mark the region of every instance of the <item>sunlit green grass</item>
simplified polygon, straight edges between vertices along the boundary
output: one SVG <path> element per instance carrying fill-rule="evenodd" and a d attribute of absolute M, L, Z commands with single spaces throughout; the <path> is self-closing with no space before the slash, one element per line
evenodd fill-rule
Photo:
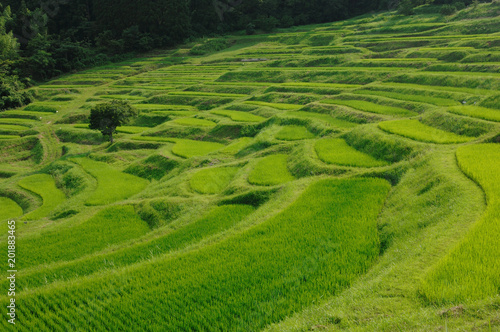
<path fill-rule="evenodd" d="M 373 158 L 373 157 L 357 150 L 348 145 L 343 139 L 321 139 L 316 142 L 315 146 L 315 150 L 320 160 L 321 160 L 329 164 L 334 164 L 346 166 L 369 167 L 374 167 L 387 165 L 387 162 Z"/>
<path fill-rule="evenodd" d="M 284 126 L 275 136 L 275 138 L 279 140 L 291 141 L 298 140 L 306 139 L 310 139 L 315 137 L 315 135 L 309 131 L 306 127 L 300 126 Z"/>
<path fill-rule="evenodd" d="M 288 112 L 280 114 L 280 116 L 285 117 L 293 117 L 303 119 L 313 119 L 322 121 L 327 123 L 335 127 L 342 128 L 353 128 L 358 124 L 344 120 L 332 117 L 331 115 L 327 114 L 318 113 L 301 111 L 288 111 Z"/>
<path fill-rule="evenodd" d="M 182 139 L 177 141 L 177 142 L 172 149 L 172 152 L 180 157 L 189 158 L 197 156 L 202 156 L 215 151 L 219 150 L 225 146 L 223 144 L 212 142 L 199 141 L 193 140 Z"/>
<path fill-rule="evenodd" d="M 208 120 L 203 119 L 191 118 L 178 118 L 180 119 L 173 120 L 172 123 L 173 123 L 186 126 L 190 126 L 209 127 L 213 127 L 217 125 L 213 122 Z"/>
<path fill-rule="evenodd" d="M 459 166 L 464 172 L 481 186 L 486 193 L 487 203 L 487 209 L 482 218 L 476 222 L 463 240 L 437 264 L 430 269 L 421 285 L 421 293 L 429 302 L 438 303 L 460 303 L 497 295 L 500 284 L 500 253 L 498 240 L 500 236 L 500 174 L 497 169 L 500 164 L 500 146 L 496 144 L 480 144 L 460 147 L 456 154 Z"/>
<path fill-rule="evenodd" d="M 79 164 L 87 172 L 97 179 L 97 188 L 91 196 L 86 202 L 87 205 L 104 205 L 123 200 L 143 190 L 148 185 L 149 181 L 132 175 L 121 172 L 102 162 L 98 162 L 87 158 L 73 158 L 71 160 Z"/>
<path fill-rule="evenodd" d="M 365 95 L 372 95 L 385 97 L 402 100 L 413 101 L 417 102 L 433 104 L 439 106 L 448 106 L 459 105 L 458 101 L 448 99 L 429 96 L 420 95 L 416 94 L 409 94 L 393 92 L 386 91 L 372 90 L 358 90 L 353 92 L 353 93 Z"/>
<path fill-rule="evenodd" d="M 276 154 L 274 155 L 268 156 L 258 161 L 254 168 L 249 175 L 248 180 L 251 184 L 259 185 L 263 185 L 267 186 L 280 184 L 294 180 L 293 176 L 290 172 L 287 167 L 287 156 L 282 154 Z"/>
<path fill-rule="evenodd" d="M 212 208 L 206 213 L 185 225 L 173 228 L 165 235 L 140 244 L 117 251 L 108 251 L 102 254 L 90 256 L 77 260 L 61 263 L 44 271 L 30 269 L 30 275 L 18 279 L 18 286 L 22 288 L 27 285 L 34 285 L 41 286 L 47 283 L 62 279 L 66 280 L 92 274 L 99 271 L 107 270 L 111 267 L 117 268 L 136 263 L 152 258 L 152 254 L 159 255 L 180 249 L 204 239 L 210 236 L 227 230 L 240 222 L 251 213 L 255 211 L 254 207 L 247 205 L 223 205 Z M 135 221 L 137 216 L 133 214 L 129 214 L 130 221 Z M 126 217 L 125 213 L 120 210 L 120 214 Z M 140 222 L 134 224 L 139 227 Z"/>
<path fill-rule="evenodd" d="M 23 217 L 23 220 L 36 220 L 47 216 L 59 205 L 66 200 L 66 196 L 61 190 L 56 187 L 54 180 L 49 174 L 37 174 L 21 179 L 18 183 L 19 186 L 23 188 L 31 191 L 37 194 L 41 197 L 43 202 L 41 207 L 29 213 Z"/>
<path fill-rule="evenodd" d="M 331 99 L 326 99 L 321 101 L 321 103 L 340 105 L 347 106 L 359 110 L 367 112 L 380 114 L 402 116 L 411 116 L 416 115 L 416 113 L 402 108 L 390 106 L 382 105 L 366 101 L 358 100 Z"/>
<path fill-rule="evenodd" d="M 46 263 L 50 263 L 65 260 L 71 260 L 102 249 L 112 244 L 122 242 L 145 234 L 150 230 L 146 222 L 140 219 L 134 211 L 134 207 L 125 205 L 106 208 L 87 220 L 73 227 L 66 227 L 59 229 L 55 229 L 43 232 L 35 236 L 24 238 L 19 242 L 19 247 L 20 265 L 25 268 Z"/>
<path fill-rule="evenodd" d="M 48 326 L 72 324 L 92 329 L 102 324 L 91 319 L 98 310 L 109 326 L 123 326 L 123 317 L 134 317 L 135 328 L 169 331 L 184 330 L 224 330 L 229 326 L 236 330 L 261 330 L 269 324 L 284 318 L 345 289 L 360 275 L 366 272 L 379 258 L 379 242 L 377 228 L 377 218 L 390 187 L 386 181 L 379 179 L 355 179 L 351 180 L 324 180 L 313 184 L 290 206 L 274 217 L 225 241 L 190 252 L 171 259 L 161 259 L 112 274 L 106 274 L 71 285 L 61 283 L 40 291 L 21 294 L 18 300 L 25 304 L 17 310 L 18 318 L 24 321 L 36 311 L 39 318 L 30 321 L 30 327 L 42 326 L 36 322 L 47 321 Z M 150 310 L 137 310 L 138 307 L 152 307 L 162 318 L 167 312 L 169 319 L 146 319 L 152 315 Z M 79 321 L 74 321 L 75 309 L 90 300 L 96 304 L 78 312 Z M 68 305 L 64 315 L 55 315 L 57 308 Z"/>
<path fill-rule="evenodd" d="M 216 194 L 222 192 L 229 184 L 239 169 L 240 168 L 234 167 L 218 167 L 216 168 L 210 168 L 201 170 L 195 173 L 190 179 L 190 185 L 193 190 L 199 193 L 204 194 Z"/>
<path fill-rule="evenodd" d="M 0 221 L 8 220 L 13 219 L 19 217 L 23 214 L 23 210 L 16 202 L 9 198 L 5 197 L 0 197 Z"/>
<path fill-rule="evenodd" d="M 265 120 L 266 120 L 266 118 L 249 113 L 245 112 L 238 111 L 224 110 L 215 110 L 210 112 L 210 113 L 227 117 L 231 118 L 231 120 L 241 122 L 261 122 Z"/>
<path fill-rule="evenodd" d="M 249 95 L 243 94 L 222 93 L 201 92 L 183 91 L 176 91 L 174 92 L 169 92 L 170 95 L 192 96 L 208 96 L 213 97 L 211 96 L 220 97 L 227 97 L 232 98 L 230 97 L 237 98 L 242 97 L 246 97 Z"/>
<path fill-rule="evenodd" d="M 457 114 L 462 115 L 493 121 L 500 122 L 500 110 L 491 109 L 477 106 L 459 106 L 455 107 L 449 107 L 449 112 Z"/>
<path fill-rule="evenodd" d="M 245 103 L 250 105 L 265 106 L 282 110 L 297 110 L 302 109 L 303 105 L 292 104 L 278 103 L 272 103 L 257 101 L 245 101 Z"/>
<path fill-rule="evenodd" d="M 18 125 L 0 124 L 0 130 L 13 131 L 23 131 L 29 129 L 29 128 L 24 126 Z"/>
<path fill-rule="evenodd" d="M 456 134 L 425 125 L 417 120 L 408 119 L 406 120 L 399 120 L 383 122 L 379 123 L 378 127 L 386 132 L 398 135 L 419 141 L 443 144 L 461 143 L 473 140 L 473 137 L 460 136 Z"/>
<path fill-rule="evenodd" d="M 233 142 L 229 145 L 221 150 L 221 152 L 229 154 L 233 154 L 233 155 L 237 153 L 243 149 L 250 144 L 253 140 L 253 138 L 247 137 L 241 137 Z"/>
<path fill-rule="evenodd" d="M 21 138 L 21 136 L 15 135 L 0 135 L 0 139 L 3 140 L 7 140 Z"/>
<path fill-rule="evenodd" d="M 144 132 L 144 131 L 150 129 L 146 127 L 128 126 L 122 126 L 116 128 L 116 132 L 121 133 L 132 134 L 136 134 Z M 73 127 L 76 128 L 85 129 L 89 129 L 89 125 L 85 124 L 77 124 Z"/>

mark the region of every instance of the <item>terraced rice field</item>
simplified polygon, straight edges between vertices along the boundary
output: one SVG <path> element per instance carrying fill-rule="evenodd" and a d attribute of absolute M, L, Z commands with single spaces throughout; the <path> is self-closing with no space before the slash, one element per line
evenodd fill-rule
<path fill-rule="evenodd" d="M 494 331 L 499 329 L 499 191 L 500 140 L 499 3 L 475 4 L 446 17 L 435 7 L 419 7 L 411 18 L 393 12 L 375 13 L 344 21 L 288 29 L 277 33 L 227 36 L 230 48 L 198 57 L 188 54 L 195 42 L 175 49 L 79 72 L 33 87 L 39 100 L 23 108 L 0 112 L 0 220 L 16 219 L 19 268 L 16 277 L 17 331 L 127 331 L 337 331 Z M 110 100 L 128 100 L 141 114 L 126 125 L 117 128 L 113 145 L 87 126 L 91 107 Z M 5 307 L 9 300 L 5 292 L 0 294 L 0 304 Z M 0 289 L 8 289 L 7 278 L 1 278 Z M 0 330 L 12 330 L 4 318 Z M 0 243 L 7 247 L 6 227 Z"/>

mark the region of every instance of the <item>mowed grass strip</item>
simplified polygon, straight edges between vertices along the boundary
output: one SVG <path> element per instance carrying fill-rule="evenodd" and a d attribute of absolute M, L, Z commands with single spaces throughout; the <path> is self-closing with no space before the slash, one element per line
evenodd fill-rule
<path fill-rule="evenodd" d="M 386 161 L 378 160 L 369 155 L 359 151 L 350 146 L 342 139 L 321 139 L 316 142 L 315 146 L 315 150 L 320 160 L 326 163 L 345 166 L 366 167 L 373 167 L 384 166 L 388 164 Z"/>
<path fill-rule="evenodd" d="M 418 102 L 431 104 L 439 106 L 451 106 L 457 105 L 461 104 L 457 101 L 449 99 L 421 95 L 415 94 L 409 94 L 379 90 L 358 90 L 353 92 L 355 94 L 380 96 L 389 98 L 401 100 Z"/>
<path fill-rule="evenodd" d="M 134 211 L 133 206 L 114 206 L 101 211 L 89 219 L 73 227 L 69 227 L 42 232 L 35 236 L 23 238 L 19 241 L 19 245 L 18 254 L 20 258 L 20 265 L 24 268 L 41 264 L 72 260 L 105 248 L 110 245 L 128 240 L 145 234 L 150 231 L 148 224 L 139 217 Z"/>
<path fill-rule="evenodd" d="M 87 158 L 73 158 L 72 161 L 78 164 L 87 172 L 97 179 L 97 188 L 85 204 L 88 205 L 104 205 L 123 200 L 143 190 L 150 182 L 146 180 L 126 173 L 121 172 L 102 162 L 98 162 Z"/>
<path fill-rule="evenodd" d="M 0 197 L 0 221 L 10 220 L 18 217 L 22 215 L 23 215 L 23 210 L 16 202 L 9 198 L 5 197 Z"/>
<path fill-rule="evenodd" d="M 377 218 L 390 188 L 389 182 L 381 179 L 360 178 L 356 179 L 329 179 L 314 183 L 293 203 L 278 215 L 246 231 L 221 242 L 172 258 L 156 260 L 114 273 L 83 279 L 77 283 L 62 283 L 34 292 L 19 293 L 19 301 L 24 304 L 16 312 L 20 321 L 27 322 L 30 330 L 52 329 L 56 326 L 91 329 L 113 328 L 123 323 L 123 317 L 133 317 L 135 329 L 168 331 L 189 330 L 227 330 L 228 325 L 233 330 L 261 330 L 267 326 L 345 289 L 377 261 L 380 249 L 377 227 Z M 64 308 L 64 314 L 60 314 L 60 308 Z M 94 320 L 99 314 L 102 319 Z"/>
<path fill-rule="evenodd" d="M 190 185 L 193 190 L 199 193 L 204 194 L 216 194 L 222 192 L 229 184 L 239 169 L 238 167 L 219 167 L 215 168 L 210 168 L 201 170 L 194 174 L 190 179 Z"/>
<path fill-rule="evenodd" d="M 473 140 L 475 138 L 471 137 L 462 136 L 449 132 L 445 131 L 423 124 L 417 120 L 409 119 L 404 120 L 398 120 L 382 122 L 378 124 L 379 128 L 387 132 L 419 141 L 442 144 L 446 144 L 461 143 Z"/>
<path fill-rule="evenodd" d="M 275 136 L 276 139 L 280 140 L 293 141 L 297 140 L 310 139 L 315 137 L 315 135 L 309 131 L 306 127 L 302 126 L 298 126 L 290 125 L 291 126 L 286 126 L 281 129 Z"/>
<path fill-rule="evenodd" d="M 280 154 L 276 154 L 265 157 L 258 161 L 254 168 L 251 172 L 248 178 L 249 183 L 257 185 L 261 185 L 268 186 L 280 184 L 294 180 L 293 176 L 288 169 L 287 164 L 287 155 Z"/>
<path fill-rule="evenodd" d="M 247 205 L 223 205 L 212 208 L 201 217 L 187 224 L 174 229 L 165 235 L 147 242 L 128 247 L 118 251 L 113 251 L 86 257 L 75 261 L 63 262 L 47 270 L 31 270 L 27 276 L 18 280 L 18 285 L 21 289 L 27 285 L 31 287 L 40 286 L 62 279 L 66 280 L 92 274 L 96 272 L 110 268 L 109 262 L 113 262 L 113 268 L 117 268 L 142 261 L 151 258 L 152 254 L 159 255 L 180 249 L 214 235 L 232 228 L 250 214 L 255 211 L 254 207 Z M 129 215 L 131 222 L 136 219 L 136 215 Z M 106 213 L 114 211 L 106 209 Z M 124 213 L 119 211 L 118 216 Z"/>
<path fill-rule="evenodd" d="M 188 126 L 209 127 L 215 127 L 217 124 L 213 122 L 208 120 L 203 119 L 191 118 L 181 118 L 171 121 L 171 122 L 179 125 Z"/>
<path fill-rule="evenodd" d="M 266 120 L 266 118 L 249 113 L 240 111 L 224 110 L 215 110 L 210 112 L 210 113 L 226 117 L 229 117 L 231 120 L 239 122 L 261 122 L 265 120 Z"/>
<path fill-rule="evenodd" d="M 406 109 L 397 107 L 382 105 L 366 101 L 358 100 L 331 99 L 330 99 L 325 99 L 320 101 L 321 103 L 339 105 L 343 106 L 347 106 L 357 110 L 373 113 L 380 114 L 396 116 L 412 116 L 416 115 L 416 113 Z"/>
<path fill-rule="evenodd" d="M 301 119 L 312 119 L 317 120 L 328 123 L 330 125 L 340 128 L 352 128 L 358 125 L 357 124 L 341 119 L 335 118 L 328 114 L 317 113 L 302 111 L 288 111 L 288 112 L 280 114 L 281 117 L 293 117 Z"/>
<path fill-rule="evenodd" d="M 66 200 L 66 196 L 61 190 L 56 187 L 54 179 L 49 174 L 36 174 L 24 178 L 19 181 L 18 185 L 23 188 L 33 192 L 37 194 L 41 197 L 43 202 L 41 207 L 29 213 L 23 217 L 23 220 L 36 220 L 47 216 L 53 209 Z"/>
<path fill-rule="evenodd" d="M 463 115 L 486 120 L 500 122 L 500 110 L 491 109 L 477 106 L 458 106 L 456 107 L 450 107 L 448 110 L 449 112 L 461 115 Z"/>
<path fill-rule="evenodd" d="M 273 103 L 257 101 L 246 101 L 243 103 L 251 105 L 264 106 L 278 109 L 283 110 L 297 110 L 302 109 L 303 105 L 292 104 L 280 103 Z"/>
<path fill-rule="evenodd" d="M 486 194 L 487 202 L 487 208 L 482 218 L 475 223 L 469 232 L 456 247 L 434 266 L 430 268 L 421 285 L 420 291 L 424 298 L 433 303 L 463 303 L 469 301 L 497 295 L 500 287 L 500 253 L 498 240 L 500 236 L 500 174 L 497 169 L 500 164 L 500 146 L 496 144 L 478 144 L 459 147 L 456 153 L 458 164 L 462 170 L 482 187 Z"/>

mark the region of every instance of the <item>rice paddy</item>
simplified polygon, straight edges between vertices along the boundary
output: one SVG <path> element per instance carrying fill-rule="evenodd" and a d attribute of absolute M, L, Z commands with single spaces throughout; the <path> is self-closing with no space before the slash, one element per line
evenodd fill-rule
<path fill-rule="evenodd" d="M 83 169 L 97 179 L 97 187 L 96 189 L 86 202 L 87 205 L 104 205 L 123 200 L 143 190 L 147 185 L 149 181 L 129 174 L 123 173 L 113 168 L 105 163 L 99 162 L 86 158 L 76 158 L 71 160 L 79 164 Z"/>
<path fill-rule="evenodd" d="M 417 120 L 395 120 L 379 123 L 379 128 L 387 132 L 409 138 L 420 141 L 433 143 L 444 144 L 463 143 L 475 139 L 471 137 L 462 136 L 425 125 Z"/>
<path fill-rule="evenodd" d="M 237 172 L 238 172 L 239 168 L 235 167 L 219 167 L 217 168 L 212 168 L 201 170 L 196 173 L 191 177 L 190 181 L 190 185 L 193 190 L 199 193 L 204 194 L 216 194 L 222 192 L 229 184 Z"/>
<path fill-rule="evenodd" d="M 411 17 L 392 12 L 372 13 L 345 21 L 280 29 L 277 33 L 225 36 L 232 46 L 222 51 L 194 56 L 191 50 L 209 41 L 208 37 L 168 50 L 78 72 L 32 87 L 36 101 L 23 108 L 0 112 L 0 220 L 18 220 L 17 331 L 91 330 L 184 331 L 439 331 L 495 331 L 499 326 L 499 189 L 500 78 L 498 70 L 498 2 L 473 4 L 448 16 L 439 15 L 439 7 L 420 6 Z M 100 132 L 88 129 L 88 117 L 93 105 L 112 100 L 128 100 L 141 114 L 127 125 L 118 127 L 113 145 Z M 0 321 L 0 330 L 11 330 L 5 319 Z M 0 295 L 0 304 L 7 306 L 9 298 Z M 9 289 L 6 278 L 0 288 Z"/>
<path fill-rule="evenodd" d="M 258 161 L 249 176 L 248 180 L 251 184 L 269 186 L 276 185 L 288 182 L 293 180 L 294 178 L 290 172 L 287 167 L 287 156 L 282 154 L 276 154 L 271 156 L 266 157 Z"/>
<path fill-rule="evenodd" d="M 64 193 L 56 187 L 54 180 L 50 175 L 46 174 L 35 174 L 22 179 L 18 183 L 19 186 L 32 192 L 40 196 L 42 200 L 42 205 L 33 211 L 23 216 L 23 220 L 35 220 L 43 218 L 50 214 L 55 208 L 66 200 L 66 197 Z"/>
<path fill-rule="evenodd" d="M 323 139 L 316 142 L 315 146 L 315 150 L 320 160 L 326 163 L 345 166 L 366 167 L 375 167 L 388 165 L 385 161 L 376 159 L 367 154 L 358 151 L 350 146 L 342 139 Z"/>
<path fill-rule="evenodd" d="M 213 114 L 218 115 L 230 118 L 231 120 L 239 122 L 261 122 L 267 119 L 264 118 L 250 113 L 238 111 L 224 110 L 215 110 L 210 112 Z"/>

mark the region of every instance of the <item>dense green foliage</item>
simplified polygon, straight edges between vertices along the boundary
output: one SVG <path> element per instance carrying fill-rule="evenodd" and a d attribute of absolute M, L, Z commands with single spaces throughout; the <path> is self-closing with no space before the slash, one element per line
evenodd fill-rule
<path fill-rule="evenodd" d="M 109 137 L 110 142 L 113 143 L 113 135 L 115 132 L 117 127 L 122 126 L 130 122 L 131 118 L 136 117 L 138 113 L 127 101 L 114 100 L 108 103 L 101 103 L 92 108 L 90 112 L 89 124 L 89 128 L 101 131 L 102 135 Z"/>

